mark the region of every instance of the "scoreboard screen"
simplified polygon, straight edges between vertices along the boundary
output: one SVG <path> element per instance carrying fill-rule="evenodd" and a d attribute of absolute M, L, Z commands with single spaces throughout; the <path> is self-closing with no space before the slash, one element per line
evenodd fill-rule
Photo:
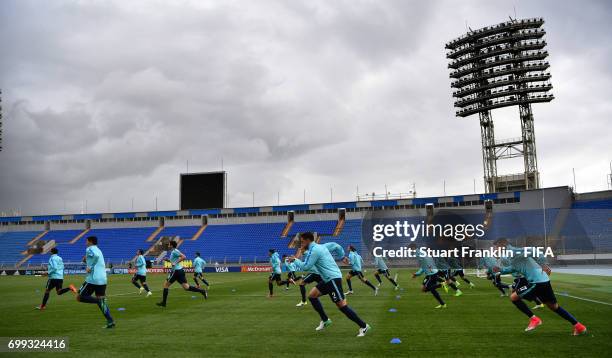
<path fill-rule="evenodd" d="M 211 172 L 207 173 L 180 174 L 180 210 L 197 209 L 223 208 L 225 203 L 226 181 L 226 172 Z"/>

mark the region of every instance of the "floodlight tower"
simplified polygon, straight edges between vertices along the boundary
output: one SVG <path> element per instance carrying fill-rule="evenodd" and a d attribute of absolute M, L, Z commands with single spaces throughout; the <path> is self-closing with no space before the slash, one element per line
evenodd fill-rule
<path fill-rule="evenodd" d="M 549 91 L 553 88 L 550 82 L 549 63 L 545 60 L 548 56 L 542 18 L 515 19 L 502 23 L 470 31 L 446 44 L 447 57 L 450 61 L 453 95 L 456 99 L 454 106 L 458 108 L 455 116 L 462 117 L 478 114 L 480 123 L 485 187 L 486 192 L 508 191 L 539 188 L 539 176 L 537 162 L 532 103 L 550 102 L 554 97 Z M 518 105 L 522 134 L 521 138 L 495 140 L 492 109 Z M 497 172 L 497 159 L 524 157 L 524 173 L 499 176 Z"/>

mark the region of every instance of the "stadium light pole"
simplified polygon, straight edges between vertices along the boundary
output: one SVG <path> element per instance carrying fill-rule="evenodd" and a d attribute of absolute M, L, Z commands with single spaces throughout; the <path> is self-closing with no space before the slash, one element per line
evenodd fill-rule
<path fill-rule="evenodd" d="M 463 35 L 445 44 L 449 61 L 450 77 L 457 117 L 478 116 L 481 133 L 482 155 L 484 174 L 484 188 L 486 193 L 540 188 L 532 104 L 550 102 L 555 98 L 550 92 L 553 88 L 550 79 L 547 45 L 543 18 L 532 18 L 528 19 L 516 19 L 474 30 L 470 29 Z M 509 106 L 518 107 L 522 134 L 521 138 L 502 139 L 496 138 L 492 110 Z M 497 175 L 497 160 L 513 158 L 523 158 L 524 168 L 523 173 L 506 175 Z"/>
<path fill-rule="evenodd" d="M 573 178 L 574 188 L 574 192 L 578 192 L 577 191 L 576 181 L 575 168 L 572 168 Z"/>

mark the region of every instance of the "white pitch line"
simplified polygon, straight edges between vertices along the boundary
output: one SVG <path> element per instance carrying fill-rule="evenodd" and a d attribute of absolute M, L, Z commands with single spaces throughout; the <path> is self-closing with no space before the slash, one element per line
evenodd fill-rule
<path fill-rule="evenodd" d="M 581 297 L 570 295 L 566 293 L 557 293 L 561 296 L 568 297 L 572 298 L 589 302 L 601 304 L 605 305 L 612 306 L 612 303 L 605 302 L 591 299 Z"/>

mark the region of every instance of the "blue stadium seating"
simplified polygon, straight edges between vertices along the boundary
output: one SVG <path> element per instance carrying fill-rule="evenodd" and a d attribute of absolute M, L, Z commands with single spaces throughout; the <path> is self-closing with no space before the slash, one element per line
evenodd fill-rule
<path fill-rule="evenodd" d="M 292 237 L 296 234 L 302 232 L 308 232 L 306 231 L 316 232 L 320 234 L 325 234 L 329 235 L 332 234 L 337 224 L 337 220 L 328 220 L 326 221 L 314 221 L 298 222 L 294 222 L 294 223 L 289 231 L 288 236 Z"/>
<path fill-rule="evenodd" d="M 42 232 L 38 231 L 34 232 L 29 231 L 25 232 L 10 232 L 0 233 L 0 247 L 2 248 L 0 251 L 0 264 L 13 264 L 19 261 L 24 257 L 21 252 L 27 249 L 27 243 Z"/>

